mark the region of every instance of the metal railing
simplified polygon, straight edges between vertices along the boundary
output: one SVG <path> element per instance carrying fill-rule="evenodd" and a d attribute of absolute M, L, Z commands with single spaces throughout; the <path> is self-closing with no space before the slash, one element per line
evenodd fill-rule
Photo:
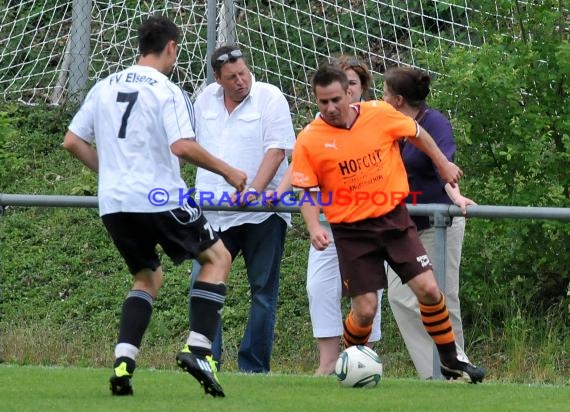
<path fill-rule="evenodd" d="M 421 205 L 407 205 L 410 214 L 416 216 L 430 216 L 430 220 L 435 230 L 435 251 L 432 257 L 434 273 L 441 290 L 445 291 L 446 229 L 450 224 L 452 216 L 463 216 L 458 206 L 442 204 L 423 204 Z M 493 218 L 536 219 L 570 221 L 570 208 L 534 207 L 506 206 L 480 205 L 468 206 L 465 218 Z M 94 196 L 33 195 L 17 194 L 6 194 L 0 193 L 0 216 L 3 214 L 5 207 L 11 206 L 26 207 L 60 207 L 83 208 L 98 208 L 98 198 Z M 277 206 L 269 208 L 265 206 L 246 206 L 238 208 L 232 208 L 225 206 L 202 205 L 202 209 L 209 211 L 244 211 L 265 212 L 269 211 L 280 212 L 300 213 L 300 208 L 296 206 Z M 441 378 L 439 358 L 437 351 L 434 345 L 433 378 Z"/>

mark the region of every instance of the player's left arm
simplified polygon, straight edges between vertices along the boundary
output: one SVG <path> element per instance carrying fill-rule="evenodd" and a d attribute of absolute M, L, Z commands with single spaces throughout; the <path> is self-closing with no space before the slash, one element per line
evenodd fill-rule
<path fill-rule="evenodd" d="M 74 133 L 68 130 L 64 138 L 63 147 L 70 152 L 84 164 L 93 171 L 98 172 L 98 156 L 95 148 L 89 143 L 84 140 Z"/>
<path fill-rule="evenodd" d="M 447 183 L 444 188 L 449 197 L 453 202 L 457 206 L 460 208 L 463 215 L 467 214 L 467 206 L 472 205 L 477 205 L 473 200 L 462 195 L 460 191 L 459 185 L 455 185 L 454 187 Z"/>
<path fill-rule="evenodd" d="M 173 154 L 179 158 L 181 158 L 197 166 L 217 174 L 221 176 L 238 191 L 242 191 L 245 187 L 247 179 L 245 172 L 233 167 L 221 159 L 213 155 L 193 139 L 181 138 L 172 143 L 170 147 Z"/>
<path fill-rule="evenodd" d="M 415 137 L 409 137 L 407 141 L 411 143 L 430 157 L 439 173 L 443 181 L 454 187 L 455 185 L 463 174 L 462 170 L 452 162 L 448 160 L 444 153 L 439 148 L 430 134 L 418 124 L 417 127 L 417 133 Z"/>

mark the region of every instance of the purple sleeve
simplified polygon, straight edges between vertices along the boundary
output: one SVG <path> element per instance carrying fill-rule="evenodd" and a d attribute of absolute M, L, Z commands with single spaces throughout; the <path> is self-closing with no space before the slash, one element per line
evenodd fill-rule
<path fill-rule="evenodd" d="M 405 143 L 402 152 L 402 156 L 408 176 L 411 191 L 422 194 L 417 195 L 416 199 L 418 203 L 441 203 L 452 204 L 444 188 L 445 183 L 441 180 L 433 163 L 428 156 L 411 144 Z M 456 147 L 450 122 L 442 113 L 429 108 L 424 117 L 420 120 L 419 124 L 431 135 L 440 149 L 449 160 L 453 161 L 456 149 Z"/>
<path fill-rule="evenodd" d="M 456 146 L 451 125 L 448 119 L 441 113 L 435 110 L 429 109 L 424 118 L 420 123 L 420 124 L 433 138 L 439 148 L 450 161 L 453 161 L 455 156 Z"/>
<path fill-rule="evenodd" d="M 445 184 L 441 179 L 432 161 L 428 156 L 411 144 L 405 143 L 402 150 L 402 157 L 407 171 L 410 188 L 411 191 L 416 193 L 415 201 L 420 204 L 433 203 L 439 203 L 450 204 L 452 203 L 444 188 Z M 453 136 L 452 128 L 450 122 L 443 114 L 436 110 L 428 109 L 424 116 L 419 123 L 432 137 L 439 148 L 450 161 L 453 161 L 456 149 L 456 145 Z M 429 217 L 415 216 L 413 219 L 419 230 L 429 227 Z M 405 202 L 412 203 L 411 195 Z"/>

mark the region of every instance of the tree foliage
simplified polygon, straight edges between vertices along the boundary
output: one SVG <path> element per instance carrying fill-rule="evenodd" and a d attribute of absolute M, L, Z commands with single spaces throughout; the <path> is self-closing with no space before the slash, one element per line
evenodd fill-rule
<path fill-rule="evenodd" d="M 435 82 L 438 92 L 433 104 L 450 112 L 459 144 L 458 161 L 467 174 L 463 190 L 481 204 L 557 207 L 570 207 L 570 83 L 569 10 L 554 0 L 538 2 L 497 2 L 499 15 L 515 15 L 509 25 L 510 33 L 497 32 L 495 19 L 483 16 L 475 23 L 479 31 L 486 34 L 486 42 L 478 49 L 450 49 L 443 74 Z M 488 310 L 499 315 L 502 300 L 513 297 L 534 309 L 560 305 L 565 298 L 570 280 L 570 256 L 567 252 L 570 236 L 570 225 L 548 221 L 489 221 L 470 221 L 465 249 L 466 282 L 476 299 L 484 299 L 497 308 Z"/>

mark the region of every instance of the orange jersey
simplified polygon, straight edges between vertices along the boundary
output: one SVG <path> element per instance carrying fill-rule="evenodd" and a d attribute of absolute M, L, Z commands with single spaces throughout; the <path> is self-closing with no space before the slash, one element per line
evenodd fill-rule
<path fill-rule="evenodd" d="M 402 161 L 397 140 L 404 137 L 416 135 L 418 126 L 415 120 L 397 111 L 390 105 L 382 101 L 371 101 L 358 104 L 360 108 L 358 116 L 350 129 L 331 126 L 319 117 L 314 120 L 299 133 L 293 153 L 292 170 L 292 185 L 299 188 L 308 189 L 318 187 L 321 191 L 319 204 L 322 205 L 327 220 L 332 223 L 348 223 L 385 215 L 395 208 L 410 192 L 405 168 Z"/>

